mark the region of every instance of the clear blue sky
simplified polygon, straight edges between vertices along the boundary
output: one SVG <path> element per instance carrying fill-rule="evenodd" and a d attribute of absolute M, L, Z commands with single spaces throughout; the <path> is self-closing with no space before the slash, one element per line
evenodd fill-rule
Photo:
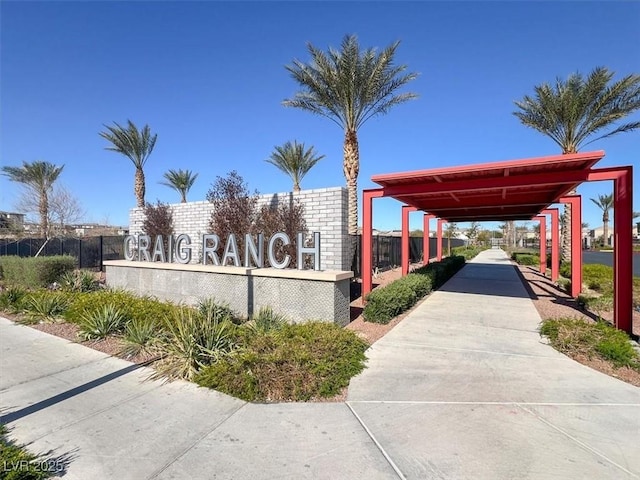
<path fill-rule="evenodd" d="M 159 139 L 146 167 L 147 201 L 178 202 L 178 194 L 158 183 L 169 168 L 189 168 L 200 175 L 188 198 L 202 201 L 215 178 L 235 169 L 261 194 L 291 190 L 290 179 L 265 162 L 275 146 L 296 138 L 327 156 L 302 180 L 303 189 L 345 185 L 341 167 L 343 132 L 332 122 L 303 111 L 282 107 L 281 101 L 294 95 L 298 87 L 283 67 L 295 58 L 308 61 L 307 41 L 321 48 L 338 47 L 345 34 L 356 33 L 363 47 L 382 47 L 401 39 L 396 59 L 421 75 L 407 88 L 421 95 L 418 100 L 394 108 L 388 115 L 370 120 L 359 131 L 361 164 L 359 188 L 372 187 L 372 174 L 557 154 L 559 148 L 549 139 L 521 125 L 513 114 L 513 102 L 532 92 L 534 85 L 603 65 L 622 75 L 640 73 L 640 2 L 307 2 L 5 2 L 0 3 L 1 51 L 1 165 L 20 165 L 22 161 L 44 160 L 65 166 L 60 181 L 74 193 L 88 212 L 87 220 L 128 225 L 128 209 L 136 204 L 133 192 L 134 167 L 128 159 L 103 149 L 107 144 L 98 134 L 105 125 L 130 119 L 139 126 L 149 124 Z M 599 166 L 634 164 L 635 210 L 640 210 L 640 132 L 635 132 L 592 143 L 587 149 L 604 149 L 608 154 Z M 400 228 L 400 205 L 392 200 L 376 201 L 374 226 L 381 229 Z M 4 177 L 0 177 L 0 210 L 12 210 L 19 190 Z M 587 199 L 584 203 L 584 218 L 593 228 L 601 224 L 601 214 Z M 600 183 L 581 187 L 580 191 L 586 198 L 611 192 L 610 184 Z M 411 228 L 420 225 L 416 215 Z"/>

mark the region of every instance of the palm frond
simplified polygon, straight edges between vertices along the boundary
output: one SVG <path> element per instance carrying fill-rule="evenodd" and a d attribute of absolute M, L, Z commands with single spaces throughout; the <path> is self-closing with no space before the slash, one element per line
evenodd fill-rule
<path fill-rule="evenodd" d="M 603 67 L 597 67 L 585 78 L 579 73 L 572 74 L 565 80 L 558 78 L 554 86 L 544 84 L 534 87 L 534 97 L 526 96 L 521 100 L 514 102 L 518 110 L 512 112 L 523 124 L 548 136 L 562 148 L 563 153 L 573 153 L 583 146 L 600 139 L 607 138 L 620 133 L 632 131 L 640 128 L 640 122 L 630 122 L 618 125 L 619 121 L 640 109 L 640 75 L 628 75 L 617 82 L 611 83 L 614 73 Z"/>
<path fill-rule="evenodd" d="M 292 179 L 294 191 L 299 190 L 301 181 L 304 177 L 319 161 L 325 157 L 324 155 L 317 155 L 313 146 L 306 149 L 304 143 L 299 143 L 294 140 L 293 142 L 289 141 L 281 146 L 275 146 L 274 151 L 266 162 L 273 165 L 286 174 Z"/>
<path fill-rule="evenodd" d="M 373 116 L 387 113 L 391 107 L 418 97 L 415 93 L 395 94 L 400 88 L 416 78 L 417 74 L 413 73 L 401 75 L 408 68 L 404 65 L 395 66 L 393 62 L 399 42 L 394 43 L 379 53 L 374 49 L 361 50 L 356 36 L 348 35 L 343 38 L 340 50 L 329 48 L 327 54 L 308 43 L 308 51 L 312 59 L 308 64 L 295 59 L 286 69 L 302 88 L 293 98 L 284 100 L 284 106 L 300 108 L 328 118 L 346 130 L 358 130 L 360 126 Z"/>
<path fill-rule="evenodd" d="M 159 183 L 175 190 L 181 195 L 182 202 L 186 204 L 186 196 L 198 177 L 198 173 L 194 173 L 189 170 L 184 170 L 180 169 L 176 170 L 171 169 L 163 174 L 164 181 L 159 182 Z"/>

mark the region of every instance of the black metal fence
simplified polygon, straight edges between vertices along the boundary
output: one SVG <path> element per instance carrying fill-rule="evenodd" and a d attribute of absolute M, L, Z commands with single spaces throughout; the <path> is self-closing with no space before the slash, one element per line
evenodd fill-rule
<path fill-rule="evenodd" d="M 45 239 L 41 238 L 9 239 L 0 239 L 0 256 L 15 255 L 23 257 L 35 256 L 41 248 L 40 256 L 70 255 L 76 258 L 78 268 L 103 270 L 103 261 L 124 259 L 124 236 L 98 236 L 82 238 L 51 238 L 45 243 Z"/>
<path fill-rule="evenodd" d="M 375 235 L 373 238 L 373 267 L 380 271 L 384 271 L 401 265 L 401 237 Z M 410 237 L 409 242 L 410 263 L 414 263 L 421 262 L 423 257 L 423 237 Z M 356 246 L 356 250 L 353 258 L 352 269 L 356 277 L 360 277 L 361 260 L 362 240 L 361 235 L 356 235 L 357 239 Z M 429 238 L 429 246 L 431 257 L 435 257 L 437 249 L 437 238 Z M 464 245 L 464 240 L 460 239 L 451 239 L 451 248 Z M 446 256 L 448 246 L 448 240 L 443 238 L 442 243 L 443 252 Z"/>

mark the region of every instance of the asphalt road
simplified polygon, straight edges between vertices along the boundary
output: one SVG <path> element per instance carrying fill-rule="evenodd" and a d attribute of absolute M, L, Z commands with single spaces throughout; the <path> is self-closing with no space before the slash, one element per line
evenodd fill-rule
<path fill-rule="evenodd" d="M 610 266 L 613 266 L 613 252 L 599 252 L 583 251 L 583 264 L 602 264 Z M 633 265 L 633 276 L 640 276 L 640 254 L 634 254 L 632 259 Z"/>

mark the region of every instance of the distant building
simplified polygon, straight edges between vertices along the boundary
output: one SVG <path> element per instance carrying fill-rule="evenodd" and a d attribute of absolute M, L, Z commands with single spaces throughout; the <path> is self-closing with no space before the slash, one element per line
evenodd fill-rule
<path fill-rule="evenodd" d="M 25 214 L 13 212 L 0 211 L 0 235 L 7 237 L 12 237 L 22 232 L 24 232 L 25 228 Z"/>

